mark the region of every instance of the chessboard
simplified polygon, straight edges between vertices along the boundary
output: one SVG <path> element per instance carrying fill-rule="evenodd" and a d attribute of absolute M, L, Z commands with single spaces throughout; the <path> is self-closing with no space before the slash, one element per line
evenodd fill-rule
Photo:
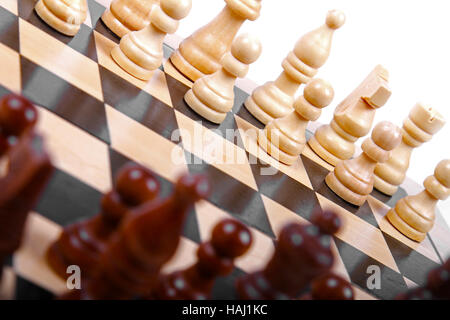
<path fill-rule="evenodd" d="M 437 212 L 436 224 L 423 243 L 413 242 L 397 231 L 385 218 L 388 209 L 408 193 L 408 187 L 403 187 L 391 198 L 374 191 L 364 206 L 356 207 L 338 198 L 323 181 L 332 167 L 323 161 L 307 146 L 296 165 L 284 166 L 259 149 L 255 137 L 246 133 L 264 127 L 242 106 L 249 93 L 239 87 L 235 88 L 236 99 L 233 110 L 220 126 L 205 121 L 188 108 L 183 99 L 192 83 L 181 75 L 168 60 L 174 48 L 164 45 L 165 62 L 148 82 L 137 80 L 118 67 L 110 56 L 110 51 L 120 41 L 99 19 L 109 1 L 88 0 L 89 14 L 79 33 L 73 38 L 64 36 L 47 26 L 34 12 L 35 0 L 0 0 L 0 96 L 13 92 L 21 93 L 36 105 L 39 111 L 38 132 L 43 136 L 55 167 L 55 171 L 39 202 L 29 217 L 22 246 L 7 263 L 2 286 L 3 295 L 15 299 L 50 299 L 66 290 L 66 283 L 50 270 L 44 258 L 46 249 L 58 236 L 64 226 L 99 213 L 101 196 L 111 189 L 114 176 L 120 167 L 131 160 L 154 171 L 161 183 L 163 195 L 168 193 L 182 172 L 205 173 L 211 181 L 212 192 L 209 198 L 196 204 L 186 223 L 179 250 L 163 271 L 170 272 L 195 262 L 195 251 L 199 243 L 208 239 L 213 226 L 224 217 L 234 217 L 250 227 L 255 241 L 249 253 L 239 259 L 232 274 L 216 282 L 213 295 L 214 299 L 234 299 L 234 278 L 263 267 L 272 255 L 277 234 L 287 222 L 295 221 L 308 224 L 312 213 L 317 208 L 334 210 L 342 219 L 343 227 L 334 237 L 332 246 L 335 257 L 334 271 L 350 281 L 358 299 L 390 299 L 412 287 L 425 284 L 427 272 L 442 264 L 450 254 L 450 231 L 441 214 Z M 371 266 L 378 266 L 381 271 L 381 287 L 372 289 L 367 287 Z M 240 159 L 239 165 L 224 160 L 224 148 Z M 209 151 L 191 141 L 196 135 Z M 411 191 L 420 189 L 419 184 L 412 184 Z"/>

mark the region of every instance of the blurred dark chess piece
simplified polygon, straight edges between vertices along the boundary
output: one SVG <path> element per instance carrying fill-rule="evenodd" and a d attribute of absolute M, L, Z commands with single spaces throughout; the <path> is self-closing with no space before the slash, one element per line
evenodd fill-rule
<path fill-rule="evenodd" d="M 120 169 L 116 177 L 114 188 L 110 192 L 103 196 L 101 203 L 101 212 L 97 215 L 89 219 L 71 225 L 66 227 L 57 241 L 50 246 L 47 252 L 47 260 L 49 264 L 56 273 L 63 278 L 67 277 L 67 267 L 71 265 L 78 265 L 82 271 L 83 277 L 90 277 L 98 262 L 99 256 L 105 249 L 107 241 L 112 233 L 116 230 L 120 222 L 129 210 L 155 198 L 158 194 L 160 189 L 159 183 L 151 171 L 137 164 L 129 163 Z"/>
<path fill-rule="evenodd" d="M 302 300 L 354 300 L 355 298 L 354 290 L 349 282 L 343 278 L 331 272 L 330 272 L 314 279 L 311 284 L 311 292 L 302 297 Z"/>
<path fill-rule="evenodd" d="M 215 281 L 219 276 L 224 276 L 229 274 L 233 271 L 235 259 L 245 254 L 249 249 L 252 243 L 252 236 L 248 228 L 242 223 L 232 219 L 224 219 L 214 227 L 212 234 L 211 240 L 200 245 L 197 251 L 197 255 L 198 259 L 196 263 L 184 270 L 161 276 L 158 286 L 153 297 L 157 299 L 168 300 L 200 300 L 211 299 L 210 295 Z"/>
<path fill-rule="evenodd" d="M 32 129 L 36 123 L 38 118 L 38 113 L 36 108 L 25 98 L 21 96 L 13 94 L 9 94 L 2 97 L 0 101 L 0 157 L 6 153 L 8 149 L 16 144 L 22 135 Z"/>
<path fill-rule="evenodd" d="M 20 247 L 25 225 L 29 212 L 32 210 L 50 177 L 53 171 L 53 167 L 44 146 L 42 138 L 32 132 L 20 136 L 22 137 L 9 149 L 6 155 L 8 162 L 7 172 L 0 179 L 0 271 L 5 259 Z"/>
<path fill-rule="evenodd" d="M 409 291 L 400 295 L 395 299 L 400 300 L 450 300 L 450 258 L 444 264 L 437 268 L 431 271 L 428 275 L 427 282 L 425 286 L 416 288 Z"/>
<path fill-rule="evenodd" d="M 187 175 L 181 177 L 176 184 L 170 196 L 164 199 L 160 197 L 148 202 L 137 208 L 132 210 L 126 215 L 119 228 L 109 239 L 106 250 L 100 257 L 98 267 L 94 275 L 86 280 L 81 290 L 74 290 L 60 298 L 62 299 L 80 299 L 103 300 L 131 299 L 148 295 L 157 286 L 161 267 L 172 258 L 178 246 L 186 217 L 192 209 L 195 202 L 206 197 L 209 193 L 210 187 L 206 178 L 200 175 Z"/>
<path fill-rule="evenodd" d="M 337 232 L 341 225 L 341 221 L 335 213 L 328 211 L 318 211 L 313 214 L 312 225 L 302 225 L 295 223 L 289 224 L 283 228 L 278 238 L 274 255 L 267 265 L 263 270 L 241 277 L 236 284 L 237 292 L 241 299 L 253 300 L 295 299 L 310 283 L 313 279 L 329 271 L 333 264 L 334 258 L 331 249 L 331 243 L 332 235 Z"/>

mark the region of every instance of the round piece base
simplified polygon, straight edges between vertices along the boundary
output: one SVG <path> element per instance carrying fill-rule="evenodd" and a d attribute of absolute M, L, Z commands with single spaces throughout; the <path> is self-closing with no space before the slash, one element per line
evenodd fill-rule
<path fill-rule="evenodd" d="M 398 190 L 398 186 L 393 185 L 385 181 L 379 177 L 375 174 L 374 175 L 374 188 L 386 195 L 391 196 L 393 196 Z"/>
<path fill-rule="evenodd" d="M 72 24 L 64 21 L 59 18 L 52 13 L 46 6 L 42 0 L 41 0 L 35 5 L 35 10 L 38 16 L 51 27 L 61 33 L 68 36 L 73 36 L 77 34 L 81 26 L 77 24 Z"/>
<path fill-rule="evenodd" d="M 245 102 L 244 105 L 249 112 L 258 120 L 262 123 L 266 125 L 271 122 L 274 118 L 264 111 L 257 105 L 252 96 L 249 96 Z"/>
<path fill-rule="evenodd" d="M 270 141 L 269 140 L 266 135 L 264 130 L 260 130 L 258 133 L 258 142 L 259 146 L 271 156 L 275 159 L 287 165 L 292 165 L 298 160 L 299 156 L 300 155 L 294 156 L 286 153 L 280 149 Z"/>
<path fill-rule="evenodd" d="M 316 136 L 313 136 L 309 139 L 308 144 L 315 153 L 322 159 L 328 163 L 334 166 L 336 166 L 340 161 L 344 160 L 337 157 L 325 149 L 318 141 L 315 137 Z"/>
<path fill-rule="evenodd" d="M 181 54 L 179 50 L 177 50 L 171 55 L 170 59 L 172 63 L 179 72 L 189 79 L 194 82 L 199 79 L 205 76 L 205 74 L 200 71 L 188 62 Z"/>
<path fill-rule="evenodd" d="M 151 78 L 153 74 L 153 70 L 147 70 L 141 67 L 135 63 L 124 54 L 119 45 L 118 45 L 111 51 L 111 55 L 115 62 L 124 70 L 128 73 L 137 78 L 143 80 L 147 81 Z"/>
<path fill-rule="evenodd" d="M 101 18 L 105 25 L 115 34 L 120 38 L 129 33 L 132 31 L 122 24 L 112 13 L 108 8 L 102 15 Z"/>
<path fill-rule="evenodd" d="M 335 172 L 330 172 L 326 177 L 325 181 L 329 188 L 337 195 L 344 200 L 356 206 L 360 206 L 363 205 L 367 198 L 367 195 L 358 194 L 354 192 L 342 184 L 337 178 L 334 173 Z"/>
<path fill-rule="evenodd" d="M 210 121 L 214 123 L 219 124 L 225 120 L 227 113 L 221 113 L 214 110 L 209 107 L 202 102 L 195 95 L 192 89 L 191 89 L 185 94 L 184 99 L 185 101 L 191 109 L 201 116 Z"/>
<path fill-rule="evenodd" d="M 397 213 L 394 208 L 389 211 L 386 216 L 389 222 L 399 231 L 404 235 L 409 238 L 417 242 L 422 242 L 426 237 L 426 233 L 423 233 L 415 229 L 410 226 L 402 219 L 401 219 Z"/>

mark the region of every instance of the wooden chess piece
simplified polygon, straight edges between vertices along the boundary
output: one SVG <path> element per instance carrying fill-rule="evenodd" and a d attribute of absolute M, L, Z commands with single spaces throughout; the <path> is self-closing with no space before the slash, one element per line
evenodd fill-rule
<path fill-rule="evenodd" d="M 232 219 L 224 219 L 213 229 L 211 240 L 200 245 L 197 251 L 197 255 L 198 259 L 196 263 L 186 269 L 167 275 L 163 275 L 160 280 L 154 296 L 158 299 L 167 300 L 200 300 L 211 299 L 210 294 L 212 290 L 215 279 L 220 276 L 224 276 L 229 274 L 233 271 L 235 258 L 246 254 L 252 243 L 252 237 L 248 228 L 242 223 Z"/>
<path fill-rule="evenodd" d="M 101 256 L 99 262 L 98 267 L 94 275 L 86 281 L 81 290 L 73 291 L 61 298 L 65 299 L 82 299 L 105 300 L 129 299 L 147 294 L 155 288 L 162 267 L 175 253 L 178 245 L 186 216 L 191 210 L 195 202 L 206 197 L 209 193 L 210 188 L 207 180 L 204 176 L 187 174 L 179 179 L 171 195 L 167 199 L 160 198 L 146 203 L 128 213 L 122 223 L 118 231 L 112 235 L 108 242 L 108 246 Z"/>
<path fill-rule="evenodd" d="M 78 265 L 83 271 L 83 276 L 88 277 L 92 275 L 94 270 L 98 263 L 99 257 L 104 250 L 111 235 L 118 227 L 120 223 L 130 209 L 137 207 L 148 201 L 152 200 L 158 195 L 160 188 L 159 183 L 152 172 L 137 164 L 129 163 L 121 168 L 116 177 L 114 189 L 102 197 L 101 205 L 101 212 L 97 215 L 90 219 L 73 224 L 65 228 L 58 240 L 50 246 L 47 252 L 47 261 L 52 268 L 61 278 L 67 278 L 67 267 L 71 265 Z"/>
<path fill-rule="evenodd" d="M 382 164 L 378 164 L 375 169 L 375 176 L 374 187 L 380 191 L 387 195 L 394 195 L 397 191 L 400 184 L 404 181 L 409 165 L 411 156 L 414 149 L 420 146 L 424 143 L 432 139 L 433 135 L 437 133 L 444 125 L 445 121 L 442 115 L 432 108 L 428 107 L 423 104 L 419 103 L 414 106 L 409 115 L 404 121 L 402 129 L 403 138 L 399 146 L 393 150 L 391 158 L 386 162 Z"/>
<path fill-rule="evenodd" d="M 374 170 L 377 164 L 385 162 L 390 158 L 392 150 L 399 145 L 401 138 L 401 132 L 399 128 L 390 122 L 384 121 L 376 125 L 372 132 L 371 137 L 366 139 L 362 145 L 362 154 L 356 158 L 339 162 L 333 171 L 328 174 L 325 180 L 330 189 L 340 197 L 353 205 L 360 206 L 366 201 L 367 197 L 373 190 L 374 176 Z"/>
<path fill-rule="evenodd" d="M 87 0 L 39 0 L 35 7 L 35 10 L 39 17 L 47 23 L 51 27 L 63 34 L 69 36 L 73 36 L 77 34 L 80 28 L 81 24 L 83 24 L 87 16 Z"/>
<path fill-rule="evenodd" d="M 294 49 L 282 63 L 283 71 L 279 77 L 273 82 L 269 82 L 255 89 L 252 94 L 245 102 L 245 106 L 250 113 L 263 123 L 267 125 L 272 120 L 278 118 L 283 117 L 292 112 L 296 92 L 301 84 L 306 84 L 315 76 L 319 68 L 324 65 L 328 58 L 330 53 L 334 31 L 342 26 L 345 22 L 345 16 L 341 11 L 334 10 L 327 13 L 326 23 L 322 26 L 304 35 L 296 44 Z"/>
<path fill-rule="evenodd" d="M 218 124 L 224 121 L 228 112 L 231 111 L 234 104 L 234 85 L 237 77 L 243 78 L 248 73 L 249 65 L 257 60 L 261 53 L 262 48 L 259 39 L 246 34 L 244 34 L 237 37 L 233 42 L 230 53 L 229 51 L 221 58 L 222 68 L 210 75 L 205 76 L 195 81 L 194 85 L 186 94 L 184 98 L 187 104 L 197 113 L 206 119 L 210 121 Z"/>
<path fill-rule="evenodd" d="M 315 152 L 319 156 L 327 162 L 335 166 L 342 160 L 350 159 L 354 156 L 355 150 L 355 143 L 359 138 L 368 134 L 372 126 L 376 110 L 385 105 L 392 94 L 388 86 L 388 71 L 381 66 L 379 64 L 358 87 L 342 102 L 336 108 L 332 122 L 328 125 L 321 126 L 316 131 L 314 136 L 309 139 L 308 144 Z"/>
<path fill-rule="evenodd" d="M 261 0 L 225 0 L 226 6 L 214 20 L 194 33 L 180 44 L 179 49 L 174 52 L 170 58 L 174 66 L 185 76 L 191 80 L 195 81 L 204 76 L 215 72 L 222 67 L 221 60 L 224 54 L 230 50 L 233 41 L 243 23 L 247 20 L 255 21 L 259 16 L 261 5 Z"/>
<path fill-rule="evenodd" d="M 44 146 L 42 138 L 32 132 L 28 132 L 7 152 L 8 164 L 8 170 L 5 176 L 0 177 L 0 271 L 3 264 L 4 259 L 10 255 L 19 248 L 22 240 L 25 224 L 28 215 L 35 205 L 44 189 L 53 171 L 53 167 Z"/>
<path fill-rule="evenodd" d="M 161 65 L 163 58 L 163 43 L 165 36 L 169 33 L 173 33 L 177 30 L 180 20 L 188 15 L 192 5 L 191 0 L 161 0 L 160 6 L 154 5 L 150 14 L 150 24 L 140 31 L 134 31 L 127 34 L 121 39 L 120 44 L 113 48 L 111 55 L 117 64 L 133 76 L 142 80 L 149 80 L 156 69 Z"/>
<path fill-rule="evenodd" d="M 111 2 L 109 9 L 105 10 L 101 18 L 102 20 L 109 29 L 120 38 L 131 32 L 140 30 L 146 27 L 150 22 L 150 13 L 154 5 L 159 5 L 160 0 L 115 0 Z"/>
<path fill-rule="evenodd" d="M 0 101 L 0 157 L 4 155 L 12 146 L 16 145 L 23 135 L 32 130 L 37 122 L 38 116 L 37 110 L 33 104 L 23 97 L 15 94 L 10 94 L 2 97 Z"/>
<path fill-rule="evenodd" d="M 333 273 L 330 273 L 320 276 L 313 281 L 311 287 L 311 300 L 354 300 L 355 298 L 354 290 L 349 282 L 341 277 Z"/>
<path fill-rule="evenodd" d="M 412 196 L 408 196 L 398 201 L 395 207 L 390 210 L 387 214 L 387 218 L 393 226 L 410 239 L 420 242 L 424 240 L 427 234 L 433 227 L 435 219 L 435 212 L 436 206 L 439 200 L 446 200 L 450 195 L 450 159 L 440 161 L 435 170 L 434 174 L 425 179 L 424 184 L 425 189 L 419 194 Z"/>
<path fill-rule="evenodd" d="M 239 298 L 249 300 L 268 300 L 296 298 L 309 284 L 315 278 L 329 271 L 333 264 L 334 258 L 331 249 L 331 239 L 333 234 L 337 232 L 341 224 L 340 220 L 337 215 L 329 211 L 322 212 L 318 210 L 313 217 L 314 225 L 289 224 L 283 228 L 278 238 L 274 255 L 264 269 L 244 276 L 238 279 L 236 286 Z"/>
<path fill-rule="evenodd" d="M 270 122 L 265 129 L 260 131 L 258 137 L 258 143 L 264 150 L 274 158 L 285 164 L 290 165 L 294 164 L 303 150 L 306 144 L 306 128 L 309 121 L 316 121 L 320 116 L 323 108 L 330 104 L 334 96 L 334 91 L 330 84 L 323 80 L 319 79 L 312 79 L 304 89 L 304 94 L 298 98 L 294 104 L 294 110 L 289 114 L 281 118 L 278 118 Z"/>

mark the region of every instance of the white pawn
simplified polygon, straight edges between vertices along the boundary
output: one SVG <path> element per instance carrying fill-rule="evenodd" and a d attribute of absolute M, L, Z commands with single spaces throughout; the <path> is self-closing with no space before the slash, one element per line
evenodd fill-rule
<path fill-rule="evenodd" d="M 35 6 L 35 10 L 39 17 L 46 22 L 49 26 L 62 33 L 69 36 L 73 36 L 78 33 L 81 25 L 85 20 L 87 16 L 87 4 L 86 0 L 39 0 Z"/>
<path fill-rule="evenodd" d="M 258 39 L 247 34 L 244 34 L 239 36 L 233 41 L 230 52 L 226 53 L 221 60 L 222 68 L 214 73 L 203 77 L 195 82 L 192 89 L 187 92 L 184 98 L 186 102 L 194 111 L 208 120 L 215 123 L 221 123 L 225 119 L 227 114 L 232 108 L 234 104 L 234 86 L 235 82 L 238 77 L 243 78 L 248 73 L 249 65 L 257 60 L 261 54 L 262 48 L 260 41 Z"/>
<path fill-rule="evenodd" d="M 173 33 L 178 29 L 179 21 L 188 15 L 192 6 L 191 0 L 161 0 L 160 6 L 155 5 L 150 14 L 150 24 L 142 30 L 131 32 L 125 35 L 117 46 L 111 51 L 111 55 L 118 65 L 126 71 L 137 78 L 144 80 L 149 80 L 156 69 L 161 65 L 163 58 L 163 43 L 165 36 L 169 33 Z"/>
<path fill-rule="evenodd" d="M 305 147 L 306 141 L 306 128 L 309 121 L 314 121 L 318 119 L 322 113 L 322 109 L 330 104 L 334 96 L 334 91 L 331 85 L 322 79 L 313 79 L 306 86 L 302 95 L 294 102 L 294 109 L 291 113 L 284 117 L 275 119 L 268 124 L 264 130 L 259 133 L 258 140 L 259 145 L 269 154 L 274 158 L 285 164 L 290 165 L 294 164 Z"/>

